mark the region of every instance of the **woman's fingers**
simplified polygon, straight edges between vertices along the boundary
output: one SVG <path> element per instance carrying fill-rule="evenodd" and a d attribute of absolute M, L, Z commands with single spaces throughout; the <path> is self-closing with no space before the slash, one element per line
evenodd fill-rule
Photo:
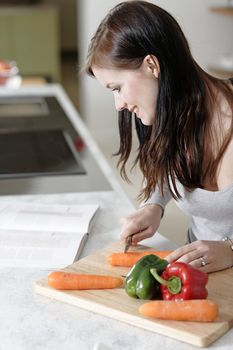
<path fill-rule="evenodd" d="M 136 244 L 141 241 L 148 238 L 152 237 L 154 234 L 155 233 L 152 227 L 149 227 L 145 229 L 132 236 L 132 243 L 135 244 Z"/>
<path fill-rule="evenodd" d="M 175 250 L 165 258 L 170 263 L 174 261 L 181 261 L 187 263 L 189 263 L 197 258 L 199 253 L 197 251 L 192 245 L 193 244 L 190 244 L 183 246 Z"/>
<path fill-rule="evenodd" d="M 156 231 L 159 225 L 162 211 L 161 207 L 156 205 L 148 205 L 139 209 L 134 213 L 128 216 L 121 219 L 122 231 L 120 236 L 121 240 L 126 241 L 128 236 L 132 236 L 132 243 L 135 244 L 144 239 L 151 237 Z"/>
<path fill-rule="evenodd" d="M 133 221 L 131 221 L 127 223 L 129 224 L 125 224 L 123 228 L 122 232 L 120 236 L 121 240 L 125 241 L 126 240 L 128 236 L 132 236 L 132 244 L 136 244 L 142 240 L 145 239 L 152 237 L 155 232 L 155 231 L 152 226 L 146 227 L 145 225 L 143 228 L 142 224 L 138 224 L 140 223 Z"/>
<path fill-rule="evenodd" d="M 123 222 L 122 229 L 122 231 L 120 235 L 120 238 L 125 241 L 129 235 L 130 236 L 139 233 L 141 231 L 140 227 L 140 223 L 134 219 L 129 218 L 125 218 Z"/>
<path fill-rule="evenodd" d="M 218 241 L 202 241 L 200 240 L 184 246 L 177 249 L 166 257 L 166 260 L 170 263 L 174 261 L 179 261 L 187 263 L 195 267 L 200 269 L 205 272 L 212 272 L 221 270 L 233 266 L 233 261 L 232 252 L 229 246 L 224 243 L 226 242 Z"/>

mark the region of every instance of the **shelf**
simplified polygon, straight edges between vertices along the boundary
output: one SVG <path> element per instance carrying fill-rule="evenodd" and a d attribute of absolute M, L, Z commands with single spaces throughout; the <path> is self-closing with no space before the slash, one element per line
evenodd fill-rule
<path fill-rule="evenodd" d="M 225 69 L 216 65 L 210 65 L 209 68 L 209 70 L 211 74 L 220 78 L 226 79 L 231 78 L 233 77 L 233 68 L 231 69 Z M 220 15 L 228 16 L 232 16 L 233 18 L 233 6 L 214 6 L 209 8 L 210 11 Z"/>
<path fill-rule="evenodd" d="M 22 85 L 26 86 L 27 85 L 34 85 L 39 86 L 37 85 L 43 86 L 47 84 L 47 82 L 45 78 L 37 76 L 33 76 L 29 77 L 23 77 L 22 80 Z"/>
<path fill-rule="evenodd" d="M 233 7 L 210 7 L 210 11 L 211 11 L 218 14 L 229 16 L 233 16 Z"/>
<path fill-rule="evenodd" d="M 233 69 L 232 71 L 230 70 L 224 70 L 223 68 L 216 66 L 212 66 L 214 65 L 210 66 L 209 65 L 208 69 L 212 75 L 222 78 L 226 79 L 228 78 L 232 78 L 233 76 Z"/>

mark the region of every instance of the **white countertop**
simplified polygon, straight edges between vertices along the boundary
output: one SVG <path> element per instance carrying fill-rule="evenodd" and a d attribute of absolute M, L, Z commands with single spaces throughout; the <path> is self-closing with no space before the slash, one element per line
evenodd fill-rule
<path fill-rule="evenodd" d="M 0 287 L 1 311 L 2 321 L 0 325 L 0 349 L 24 350 L 33 349 L 49 350 L 54 349 L 94 349 L 94 345 L 103 341 L 112 349 L 130 349 L 134 345 L 135 328 L 84 310 L 43 297 L 34 293 L 33 288 L 35 282 L 48 274 L 49 270 L 7 268 L 0 268 L 1 278 Z M 100 208 L 91 234 L 83 252 L 83 256 L 90 254 L 96 250 L 119 239 L 119 218 L 133 210 L 132 205 L 116 192 L 110 191 L 106 192 L 82 193 L 33 196 L 23 196 L 19 198 L 28 201 L 34 201 L 42 203 L 81 204 L 90 203 L 99 204 Z M 138 349 L 146 348 L 149 341 L 147 332 L 136 330 L 142 336 L 138 343 Z M 159 235 L 151 241 L 157 242 L 156 247 L 174 247 L 171 243 Z M 13 196 L 1 197 L 1 200 L 16 200 Z M 155 336 L 150 334 L 149 338 Z"/>
<path fill-rule="evenodd" d="M 49 350 L 53 349 L 60 350 L 92 350 L 96 349 L 133 350 L 156 349 L 160 346 L 164 349 L 197 349 L 195 347 L 152 332 L 146 331 L 100 315 L 34 293 L 33 288 L 35 282 L 42 277 L 46 276 L 49 271 L 32 269 L 2 268 L 0 271 L 1 275 L 0 286 L 1 314 L 0 333 L 0 350 Z M 99 203 L 100 209 L 93 230 L 84 250 L 84 255 L 90 254 L 95 250 L 114 242 L 119 239 L 119 218 L 132 210 L 131 206 L 116 193 L 112 192 L 92 193 L 32 196 L 26 196 L 25 200 L 34 200 L 46 203 Z M 233 337 L 233 331 L 231 330 L 212 345 L 213 349 L 232 349 Z M 143 242 L 144 244 L 166 249 L 174 248 L 173 244 L 157 233 L 154 238 Z M 100 347 L 95 347 L 98 343 Z"/>
<path fill-rule="evenodd" d="M 161 347 L 165 349 L 197 349 L 195 347 L 158 334 L 143 330 L 80 308 L 50 299 L 34 293 L 33 286 L 38 279 L 47 275 L 49 271 L 36 269 L 1 268 L 0 291 L 1 308 L 0 337 L 0 350 L 98 350 L 131 350 L 157 349 Z M 78 204 L 99 204 L 100 208 L 91 234 L 83 252 L 83 257 L 104 246 L 113 243 L 119 239 L 119 221 L 121 217 L 128 214 L 135 209 L 124 194 L 122 190 L 92 139 L 90 139 L 89 145 L 94 153 L 106 175 L 111 177 L 113 191 L 99 192 L 57 194 L 10 197 L 1 197 L 0 200 L 20 199 L 45 203 Z M 163 249 L 172 249 L 176 246 L 157 233 L 152 239 L 143 241 L 144 244 Z M 217 349 L 232 349 L 233 339 L 233 329 L 208 348 Z M 90 135 L 83 125 L 81 125 L 81 132 Z"/>

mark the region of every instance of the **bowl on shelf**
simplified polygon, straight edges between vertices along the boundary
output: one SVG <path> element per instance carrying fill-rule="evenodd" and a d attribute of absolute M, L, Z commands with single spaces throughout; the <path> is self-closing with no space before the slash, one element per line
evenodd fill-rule
<path fill-rule="evenodd" d="M 0 87 L 17 87 L 19 86 L 21 82 L 21 78 L 18 74 L 19 71 L 17 66 L 15 62 L 13 61 L 0 60 Z"/>

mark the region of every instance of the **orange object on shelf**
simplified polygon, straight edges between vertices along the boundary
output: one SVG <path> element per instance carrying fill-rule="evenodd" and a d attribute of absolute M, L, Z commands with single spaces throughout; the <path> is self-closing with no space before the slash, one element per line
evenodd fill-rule
<path fill-rule="evenodd" d="M 18 68 L 15 62 L 14 61 L 10 61 L 0 60 L 0 85 L 6 85 L 7 81 L 18 74 Z"/>

